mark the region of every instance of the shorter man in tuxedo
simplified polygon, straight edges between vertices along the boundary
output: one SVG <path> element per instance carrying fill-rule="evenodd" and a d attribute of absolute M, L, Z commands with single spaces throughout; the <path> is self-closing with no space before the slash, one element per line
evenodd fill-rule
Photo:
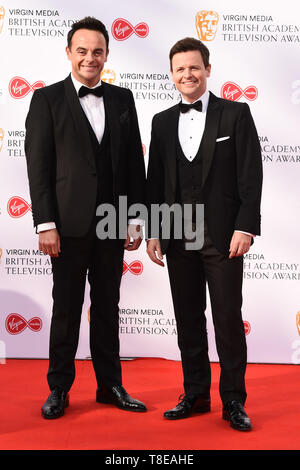
<path fill-rule="evenodd" d="M 51 321 L 48 382 L 51 393 L 42 408 L 42 416 L 48 420 L 62 416 L 69 402 L 69 392 L 75 377 L 75 355 L 77 350 L 83 301 L 87 276 L 90 286 L 90 347 L 97 383 L 96 402 L 111 403 L 122 409 L 132 411 L 146 411 L 144 403 L 132 398 L 123 387 L 119 351 L 118 305 L 120 284 L 122 275 L 124 247 L 129 250 L 137 249 L 141 242 L 139 228 L 131 224 L 123 237 L 102 239 L 96 236 L 97 219 L 96 210 L 100 204 L 110 204 L 118 210 L 119 197 L 126 197 L 128 205 L 144 202 L 145 180 L 144 158 L 133 97 L 131 92 L 116 86 L 101 82 L 100 75 L 108 56 L 109 36 L 103 23 L 94 18 L 88 17 L 73 24 L 68 36 L 67 55 L 72 67 L 72 73 L 64 80 L 34 92 L 26 122 L 26 137 L 25 146 L 34 223 L 39 233 L 39 249 L 51 256 L 53 275 L 53 313 Z"/>
<path fill-rule="evenodd" d="M 174 45 L 170 52 L 170 64 L 173 80 L 182 97 L 182 102 L 153 116 L 147 182 L 147 195 L 149 212 L 152 204 L 172 206 L 177 203 L 183 207 L 192 206 L 190 224 L 197 224 L 197 205 L 204 205 L 203 244 L 201 249 L 186 249 L 188 240 L 178 239 L 174 231 L 170 240 L 161 236 L 153 239 L 151 221 L 147 251 L 152 261 L 163 266 L 162 255 L 166 254 L 170 282 L 178 333 L 178 342 L 181 353 L 185 394 L 176 407 L 165 412 L 164 417 L 171 420 L 185 418 L 196 412 L 207 412 L 211 410 L 210 394 L 211 378 L 206 327 L 206 285 L 209 289 L 217 350 L 221 366 L 220 393 L 223 405 L 223 418 L 230 421 L 231 427 L 243 431 L 251 430 L 251 423 L 244 409 L 246 399 L 245 376 L 247 356 L 244 328 L 241 312 L 242 299 L 243 255 L 248 251 L 255 235 L 260 235 L 260 208 L 262 177 L 262 167 L 259 140 L 248 105 L 218 98 L 207 90 L 207 80 L 210 75 L 209 51 L 203 43 L 193 38 L 185 38 Z M 162 218 L 161 233 L 165 224 L 170 222 Z"/>

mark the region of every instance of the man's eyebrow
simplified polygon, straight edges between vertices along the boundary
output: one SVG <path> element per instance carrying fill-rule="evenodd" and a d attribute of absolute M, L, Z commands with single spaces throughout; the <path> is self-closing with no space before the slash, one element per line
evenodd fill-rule
<path fill-rule="evenodd" d="M 198 64 L 192 64 L 187 68 L 200 67 L 200 65 Z M 185 68 L 185 67 L 184 65 L 180 65 L 180 66 L 174 68 L 177 70 L 181 68 Z"/>
<path fill-rule="evenodd" d="M 87 50 L 86 48 L 82 46 L 78 46 L 76 49 L 77 51 L 80 50 L 86 51 Z M 93 52 L 97 51 L 101 51 L 102 53 L 104 50 L 104 49 L 100 47 L 100 48 L 93 49 L 95 50 Z"/>

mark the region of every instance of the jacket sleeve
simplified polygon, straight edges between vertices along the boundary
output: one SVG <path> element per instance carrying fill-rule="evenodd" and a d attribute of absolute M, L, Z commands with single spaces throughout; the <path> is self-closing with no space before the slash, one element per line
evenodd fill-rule
<path fill-rule="evenodd" d="M 56 221 L 55 198 L 54 192 L 55 184 L 55 162 L 56 158 L 54 137 L 53 132 L 53 123 L 50 109 L 46 97 L 40 89 L 34 92 L 31 102 L 25 125 L 26 129 L 25 146 L 25 152 L 27 163 L 27 167 L 34 225 L 36 226 L 44 222 Z"/>
<path fill-rule="evenodd" d="M 262 188 L 262 162 L 260 145 L 255 125 L 248 105 L 244 102 L 237 121 L 236 136 L 237 172 L 237 178 L 238 190 L 241 203 L 235 222 L 235 229 L 251 233 L 256 235 L 260 235 L 260 207 Z"/>
<path fill-rule="evenodd" d="M 159 144 L 159 139 L 156 130 L 156 123 L 157 119 L 155 115 L 152 121 L 151 137 L 149 153 L 149 159 L 147 172 L 146 195 L 148 215 L 148 223 L 147 230 L 149 238 L 158 238 L 159 234 L 157 230 L 158 227 L 153 227 L 151 224 L 151 208 L 155 205 L 160 205 L 164 203 L 165 199 L 164 183 L 165 179 L 164 174 L 164 166 L 161 158 Z M 158 224 L 160 228 L 161 219 Z"/>
<path fill-rule="evenodd" d="M 127 176 L 129 181 L 128 188 L 128 204 L 130 205 L 138 203 L 145 204 L 145 185 L 146 181 L 145 164 L 139 127 L 137 114 L 133 96 L 130 91 L 129 98 L 129 105 L 130 121 L 128 145 L 128 161 Z"/>

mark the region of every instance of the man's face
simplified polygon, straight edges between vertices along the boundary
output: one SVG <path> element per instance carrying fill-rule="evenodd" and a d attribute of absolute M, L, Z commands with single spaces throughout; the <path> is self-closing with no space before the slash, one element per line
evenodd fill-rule
<path fill-rule="evenodd" d="M 181 52 L 174 55 L 172 59 L 172 68 L 171 72 L 173 80 L 178 90 L 182 95 L 185 100 L 191 103 L 196 100 L 205 92 L 207 85 L 207 79 L 210 75 L 211 65 L 205 68 L 201 54 L 197 49 L 185 52 Z"/>
<path fill-rule="evenodd" d="M 107 60 L 108 52 L 104 35 L 97 31 L 81 29 L 74 33 L 72 38 L 71 47 L 67 47 L 66 50 L 68 58 L 71 62 L 72 66 L 72 71 L 74 78 L 90 88 L 97 84 L 100 79 L 100 75 L 105 63 Z"/>

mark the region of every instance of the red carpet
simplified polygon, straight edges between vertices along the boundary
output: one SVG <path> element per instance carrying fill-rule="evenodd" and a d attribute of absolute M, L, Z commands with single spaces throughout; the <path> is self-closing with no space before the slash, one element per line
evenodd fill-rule
<path fill-rule="evenodd" d="M 195 415 L 187 419 L 175 421 L 163 420 L 162 415 L 165 410 L 174 407 L 182 390 L 182 377 L 180 363 L 161 359 L 139 359 L 132 361 L 122 361 L 124 385 L 131 395 L 145 402 L 149 408 L 147 413 L 132 413 L 120 410 L 112 406 L 95 403 L 95 393 L 96 385 L 91 361 L 76 361 L 77 376 L 70 395 L 70 405 L 64 417 L 51 421 L 43 420 L 39 410 L 48 395 L 46 376 L 48 360 L 7 360 L 6 364 L 0 365 L 0 398 L 1 408 L 0 431 L 0 450 L 7 450 L 194 450 L 300 450 L 300 407 L 299 403 L 300 377 L 299 367 L 295 365 L 259 365 L 249 364 L 247 371 L 247 383 L 248 399 L 245 407 L 253 422 L 253 430 L 247 434 L 230 429 L 229 423 L 221 419 L 221 404 L 218 392 L 219 364 L 212 364 L 212 412 L 204 415 Z"/>

